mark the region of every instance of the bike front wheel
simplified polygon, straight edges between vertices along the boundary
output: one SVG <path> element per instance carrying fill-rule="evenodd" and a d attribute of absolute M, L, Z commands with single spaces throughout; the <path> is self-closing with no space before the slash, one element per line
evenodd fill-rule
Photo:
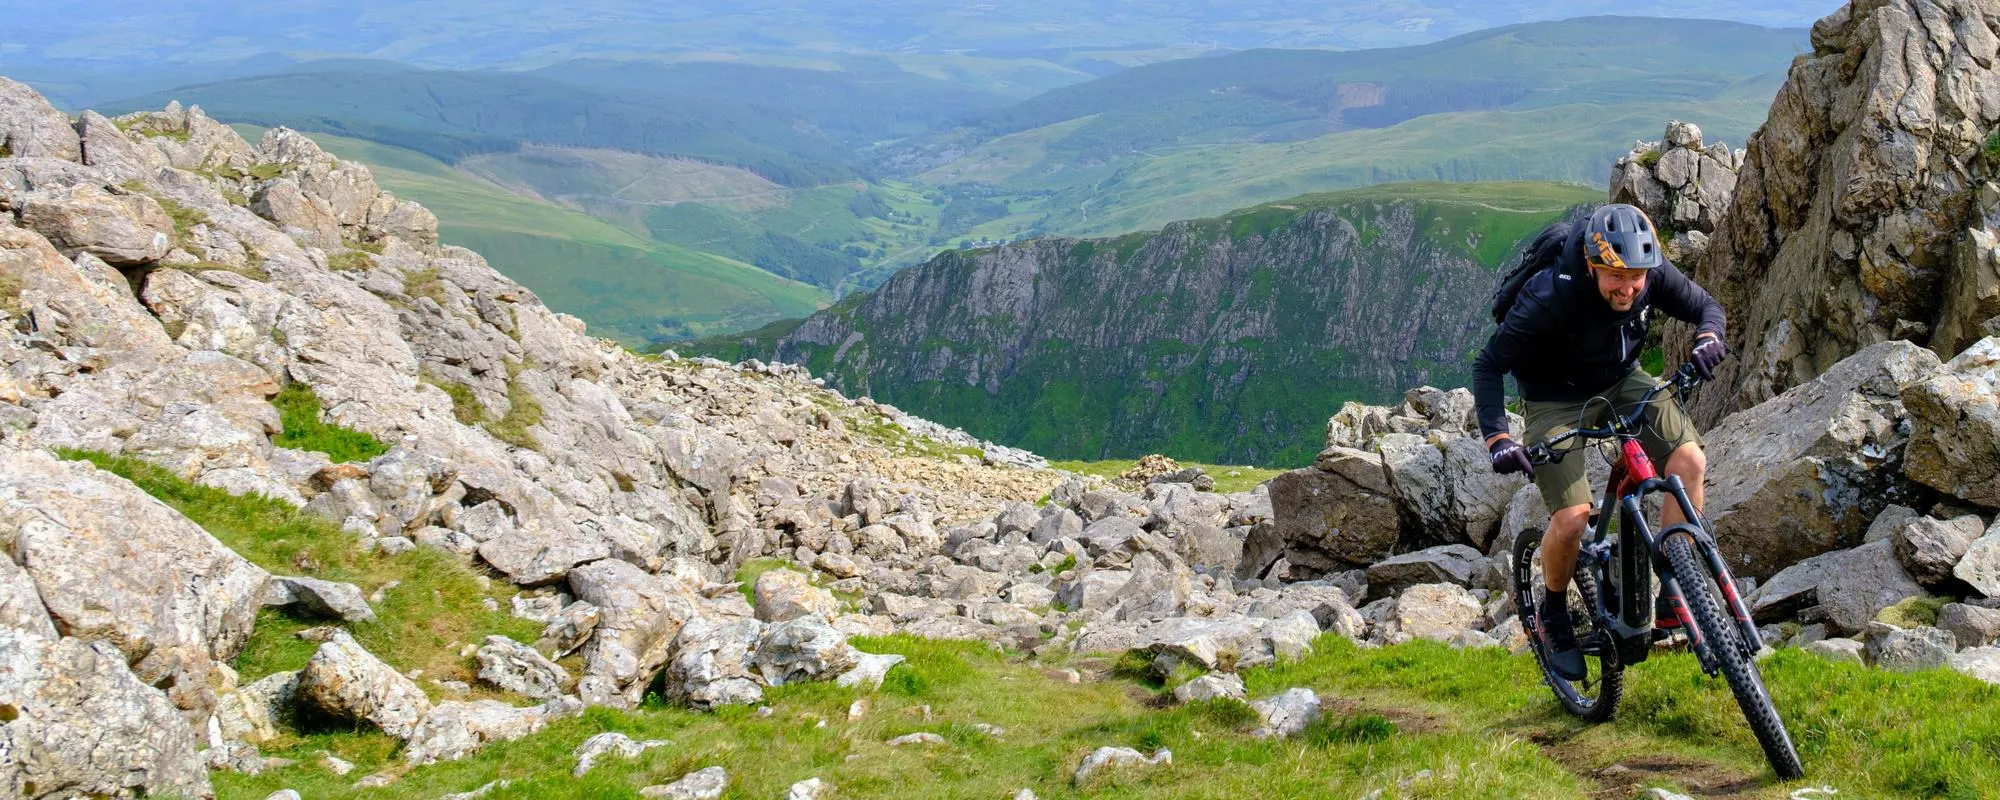
<path fill-rule="evenodd" d="M 1781 779 L 1794 779 L 1804 775 L 1802 764 L 1752 658 L 1748 656 L 1738 628 L 1721 603 L 1718 586 L 1705 561 L 1697 557 L 1690 536 L 1670 534 L 1661 546 L 1682 592 L 1694 627 L 1725 677 L 1740 708 L 1774 770 Z"/>
<path fill-rule="evenodd" d="M 1598 606 L 1599 587 L 1592 572 L 1585 568 L 1574 569 L 1567 598 L 1579 643 L 1583 643 L 1587 673 L 1582 680 L 1570 681 L 1556 672 L 1544 651 L 1539 634 L 1539 602 L 1546 591 L 1541 562 L 1542 530 L 1522 531 L 1515 543 L 1511 573 L 1517 613 L 1543 675 L 1562 707 L 1571 714 L 1592 722 L 1608 721 L 1614 716 L 1622 697 L 1622 664 L 1618 659 L 1616 647 L 1610 644 L 1609 633 L 1598 631 L 1593 610 Z"/>

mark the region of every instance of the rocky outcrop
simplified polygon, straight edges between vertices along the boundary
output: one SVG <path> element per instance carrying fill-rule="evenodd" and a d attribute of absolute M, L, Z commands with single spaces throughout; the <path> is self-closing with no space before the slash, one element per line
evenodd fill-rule
<path fill-rule="evenodd" d="M 1904 476 L 1904 460 L 1912 419 L 1900 395 L 1904 387 L 1921 382 L 1939 367 L 1933 353 L 1906 342 L 1885 342 L 1871 347 L 1769 401 L 1730 417 L 1704 435 L 1710 470 L 1707 510 L 1719 543 L 1737 574 L 1764 577 L 1808 557 L 1861 544 L 1870 523 L 1890 504 L 1924 505 L 1932 493 Z"/>
<path fill-rule="evenodd" d="M 1810 380 L 1870 344 L 1897 337 L 1927 344 L 1947 359 L 1980 335 L 1978 315 L 1992 306 L 1994 255 L 1991 206 L 1993 166 L 1984 154 L 1988 132 L 2000 117 L 2000 73 L 1995 72 L 1995 21 L 1983 0 L 1891 0 L 1844 5 L 1812 27 L 1812 53 L 1795 61 L 1763 127 L 1749 140 L 1732 202 L 1695 277 L 1732 311 L 1727 344 L 1739 356 L 1723 365 L 1720 382 L 1695 403 L 1696 420 L 1707 425 Z"/>
<path fill-rule="evenodd" d="M 0 625 L 0 707 L 7 709 L 9 720 L 0 727 L 0 791 L 14 797 L 85 796 L 148 796 L 215 797 L 201 758 L 196 754 L 197 738 L 164 693 L 146 684 L 126 667 L 125 656 L 107 642 L 88 643 L 78 638 L 55 639 Z"/>
<path fill-rule="evenodd" d="M 22 158 L 43 158 L 78 161 L 83 154 L 78 134 L 69 119 L 28 86 L 0 76 L 0 153 Z"/>
<path fill-rule="evenodd" d="M 1733 151 L 1723 142 L 1704 144 L 1698 125 L 1677 120 L 1668 123 L 1662 142 L 1643 142 L 1615 163 L 1610 174 L 1609 202 L 1630 204 L 1642 208 L 1660 229 L 1665 255 L 1685 270 L 1693 271 L 1706 251 L 1710 235 L 1716 230 L 1730 204 L 1744 157 L 1742 149 Z"/>
<path fill-rule="evenodd" d="M 1984 339 L 1946 363 L 1936 374 L 1904 388 L 1901 399 L 1909 409 L 1913 430 L 1907 452 L 1905 472 L 1912 478 L 1949 495 L 1989 509 L 2000 509 L 2000 335 Z"/>

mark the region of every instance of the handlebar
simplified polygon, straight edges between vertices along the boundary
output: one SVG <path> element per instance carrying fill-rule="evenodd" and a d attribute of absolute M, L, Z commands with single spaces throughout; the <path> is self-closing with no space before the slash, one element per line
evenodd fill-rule
<path fill-rule="evenodd" d="M 1663 392 L 1672 391 L 1677 399 L 1684 399 L 1704 382 L 1691 363 L 1684 363 L 1670 378 L 1651 389 L 1636 402 L 1629 413 L 1621 416 L 1615 414 L 1604 426 L 1593 428 L 1577 428 L 1551 439 L 1529 446 L 1527 452 L 1530 462 L 1537 466 L 1552 463 L 1558 463 L 1569 453 L 1583 448 L 1589 441 L 1624 437 L 1636 435 L 1635 429 L 1646 408 Z M 1584 444 L 1567 448 L 1559 447 L 1573 440 L 1584 440 Z"/>

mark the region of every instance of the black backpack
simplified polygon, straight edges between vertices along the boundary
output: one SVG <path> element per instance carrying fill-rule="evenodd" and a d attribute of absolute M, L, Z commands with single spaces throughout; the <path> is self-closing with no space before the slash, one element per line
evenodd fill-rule
<path fill-rule="evenodd" d="M 1523 251 L 1521 261 L 1506 274 L 1492 294 L 1491 313 L 1496 326 L 1504 321 L 1522 287 L 1535 275 L 1543 270 L 1558 266 L 1561 262 L 1564 249 L 1574 233 L 1575 222 L 1557 222 L 1544 229 Z"/>

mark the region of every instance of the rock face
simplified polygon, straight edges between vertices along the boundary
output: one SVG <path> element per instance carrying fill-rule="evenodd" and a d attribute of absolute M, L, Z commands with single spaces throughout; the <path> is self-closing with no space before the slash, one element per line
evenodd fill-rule
<path fill-rule="evenodd" d="M 124 655 L 106 643 L 89 644 L 77 638 L 52 639 L 0 625 L 0 704 L 9 710 L 10 720 L 0 727 L 0 792 L 16 797 L 153 795 L 210 798 L 215 797 L 193 733 L 164 693 L 144 683 L 126 667 Z"/>
<path fill-rule="evenodd" d="M 82 150 L 77 132 L 64 115 L 28 86 L 0 76 L 0 147 L 15 157 L 47 158 L 75 161 L 81 160 Z"/>
<path fill-rule="evenodd" d="M 1926 499 L 1926 491 L 1905 478 L 1901 467 L 1909 423 L 1900 392 L 1938 369 L 1936 356 L 1907 342 L 1886 342 L 1867 348 L 1778 397 L 1731 417 L 1704 435 L 1710 469 L 1707 510 L 1719 544 L 1738 574 L 1766 578 L 1784 567 L 1816 554 L 1860 545 L 1871 521 L 1889 504 L 1917 505 Z"/>
<path fill-rule="evenodd" d="M 1695 278 L 1732 311 L 1727 345 L 1738 356 L 1723 364 L 1720 379 L 1692 408 L 1698 423 L 1713 424 L 1730 411 L 1748 407 L 1815 377 L 1872 343 L 1903 336 L 1927 343 L 1947 358 L 1978 336 L 1978 314 L 1990 307 L 1994 262 L 1990 197 L 1996 197 L 1982 151 L 1986 133 L 2000 116 L 2000 77 L 1994 65 L 1994 23 L 1983 0 L 1892 0 L 1844 5 L 1812 27 L 1812 53 L 1795 61 L 1764 125 L 1749 141 L 1729 212 L 1718 227 Z M 1669 343 L 1668 353 L 1686 352 L 1684 340 Z"/>
<path fill-rule="evenodd" d="M 1744 154 L 1719 141 L 1704 145 L 1700 129 L 1691 122 L 1669 121 L 1663 141 L 1643 143 L 1613 165 L 1608 196 L 1612 203 L 1627 203 L 1641 208 L 1660 227 L 1667 257 L 1685 270 L 1692 270 L 1706 252 L 1708 239 L 1720 223 L 1734 193 Z"/>
<path fill-rule="evenodd" d="M 861 302 L 820 312 L 775 342 L 751 340 L 748 354 L 798 364 L 831 362 L 824 377 L 846 392 L 865 393 L 992 438 L 1054 456 L 1088 458 L 1107 451 L 1156 452 L 1186 440 L 1223 443 L 1200 457 L 1219 463 L 1302 463 L 1316 450 L 1294 434 L 1322 420 L 1316 405 L 1263 400 L 1280 396 L 1391 396 L 1414 384 L 1463 385 L 1470 375 L 1466 354 L 1482 339 L 1483 307 L 1466 299 L 1487 294 L 1502 256 L 1475 255 L 1464 247 L 1469 236 L 1501 236 L 1482 222 L 1445 234 L 1429 226 L 1439 207 L 1428 200 L 1335 197 L 1266 207 L 1219 218 L 1170 223 L 1155 235 L 1114 240 L 1041 238 L 975 251 L 945 253 L 894 276 Z M 1181 385 L 1158 375 L 1204 375 L 1218 378 Z M 1519 224 L 1551 222 L 1563 212 L 1551 209 Z M 1063 397 L 1089 398 L 1080 406 L 1057 406 Z"/>
<path fill-rule="evenodd" d="M 1905 469 L 1910 477 L 1950 495 L 1990 509 L 2000 508 L 2000 335 L 1981 340 L 1945 364 L 1939 372 L 1903 389 L 1902 398 L 1909 410 L 1913 426 Z"/>
<path fill-rule="evenodd" d="M 1270 485 L 1277 534 L 1285 544 L 1285 556 L 1293 565 L 1322 573 L 1371 564 L 1392 553 L 1400 532 L 1399 514 L 1379 455 L 1334 447 L 1321 455 L 1313 467 L 1287 472 L 1273 479 Z"/>

